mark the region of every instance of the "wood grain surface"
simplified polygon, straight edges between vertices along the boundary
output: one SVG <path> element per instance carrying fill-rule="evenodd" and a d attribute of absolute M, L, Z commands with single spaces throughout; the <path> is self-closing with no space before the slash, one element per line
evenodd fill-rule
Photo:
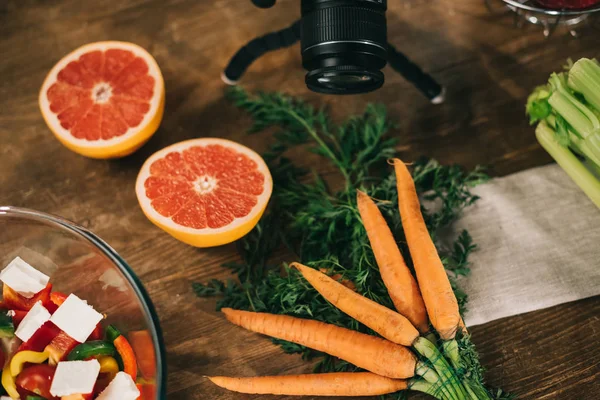
<path fill-rule="evenodd" d="M 302 373 L 312 368 L 295 355 L 285 355 L 265 338 L 230 325 L 214 309 L 214 301 L 196 298 L 190 283 L 228 276 L 220 264 L 238 259 L 233 245 L 202 251 L 180 243 L 150 224 L 137 205 L 134 190 L 135 177 L 144 160 L 156 150 L 183 139 L 212 136 L 234 139 L 261 151 L 269 143 L 269 135 L 247 137 L 248 118 L 222 98 L 224 85 L 219 77 L 230 56 L 247 40 L 266 31 L 285 27 L 299 16 L 299 0 L 280 1 L 274 10 L 258 10 L 245 0 L 107 0 L 101 1 L 3 0 L 0 9 L 0 203 L 54 213 L 84 225 L 105 239 L 132 265 L 151 294 L 160 317 L 167 349 L 169 399 L 266 399 L 271 397 L 228 394 L 205 381 L 204 374 L 256 375 Z M 253 65 L 242 81 L 251 90 L 281 90 L 304 97 L 315 105 L 328 104 L 338 119 L 362 110 L 369 101 L 384 102 L 400 126 L 392 133 L 400 138 L 399 150 L 405 160 L 428 154 L 445 163 L 488 165 L 496 176 L 551 162 L 537 143 L 524 115 L 524 102 L 529 91 L 565 62 L 567 57 L 598 56 L 598 22 L 580 30 L 577 40 L 561 29 L 548 41 L 537 26 L 514 27 L 511 15 L 491 15 L 480 0 L 406 0 L 389 2 L 389 39 L 449 88 L 446 105 L 432 106 L 402 78 L 386 67 L 387 84 L 379 91 L 366 95 L 347 97 L 322 96 L 309 92 L 304 85 L 298 45 L 266 56 Z M 37 106 L 38 91 L 47 72 L 63 55 L 85 43 L 102 40 L 127 40 L 149 49 L 162 68 L 167 88 L 165 117 L 159 130 L 149 143 L 131 157 L 114 161 L 95 161 L 78 156 L 60 145 L 46 127 Z M 472 329 L 491 383 L 526 399 L 600 399 L 600 298 L 594 298 L 494 322 Z"/>

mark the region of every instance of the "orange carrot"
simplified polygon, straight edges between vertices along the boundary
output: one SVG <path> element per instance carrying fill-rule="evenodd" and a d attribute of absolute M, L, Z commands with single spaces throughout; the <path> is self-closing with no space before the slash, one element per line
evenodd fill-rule
<path fill-rule="evenodd" d="M 460 317 L 458 305 L 446 272 L 429 233 L 423 218 L 418 197 L 414 183 L 406 165 L 401 160 L 395 159 L 394 163 L 397 180 L 397 186 L 399 206 L 403 227 L 414 265 L 419 285 L 428 314 L 432 324 L 443 339 L 451 339 L 455 336 L 459 323 Z"/>
<path fill-rule="evenodd" d="M 419 331 L 424 334 L 429 331 L 429 326 L 426 309 L 418 286 L 399 249 L 392 233 L 378 207 L 368 195 L 361 191 L 357 191 L 357 205 L 379 268 L 382 279 L 398 312 L 408 318 Z"/>
<path fill-rule="evenodd" d="M 416 365 L 416 359 L 412 352 L 405 347 L 380 338 L 317 321 L 297 318 L 288 316 L 235 310 L 223 307 L 222 311 L 230 322 L 249 330 L 276 338 L 292 342 L 326 353 L 344 360 L 368 371 L 391 378 L 400 379 L 413 377 Z"/>
<path fill-rule="evenodd" d="M 353 291 L 356 291 L 356 287 L 354 283 L 351 281 L 343 278 L 342 274 L 337 273 L 330 275 L 328 270 L 324 268 L 320 268 L 319 271 L 325 274 L 331 278 L 332 279 L 340 283 Z"/>
<path fill-rule="evenodd" d="M 222 377 L 207 377 L 216 385 L 231 391 L 250 394 L 264 394 L 306 396 L 346 396 L 350 397 L 383 395 L 407 389 L 407 382 L 403 380 L 395 380 L 367 372 L 359 372 L 355 373 L 333 373 L 279 376 L 269 376 L 244 378 Z"/>
<path fill-rule="evenodd" d="M 314 269 L 298 263 L 292 263 L 291 266 L 299 270 L 307 281 L 324 297 L 337 308 L 381 335 L 392 342 L 411 347 L 420 334 L 407 318 L 355 292 L 324 274 Z"/>
<path fill-rule="evenodd" d="M 462 330 L 463 335 L 468 336 L 469 334 L 468 330 L 466 326 L 462 317 L 461 317 L 459 321 L 458 329 Z"/>

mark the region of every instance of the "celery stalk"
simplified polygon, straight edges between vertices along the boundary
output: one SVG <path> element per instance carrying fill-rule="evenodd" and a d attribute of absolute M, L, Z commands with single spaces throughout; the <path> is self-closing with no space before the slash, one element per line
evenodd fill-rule
<path fill-rule="evenodd" d="M 600 168 L 600 142 L 598 139 L 597 135 L 591 136 L 584 140 L 581 135 L 574 133 L 573 130 L 569 129 L 568 147 L 572 149 L 576 153 L 584 157 L 590 161 L 590 163 Z M 549 115 L 545 121 L 548 125 L 548 126 L 554 130 L 554 134 L 556 135 L 557 123 L 555 115 Z M 564 145 L 568 145 L 565 142 Z"/>
<path fill-rule="evenodd" d="M 540 122 L 536 129 L 536 135 L 537 139 L 542 146 L 571 178 L 584 192 L 597 207 L 600 207 L 600 182 L 569 149 L 561 145 L 556 141 L 554 131 L 544 122 Z"/>
<path fill-rule="evenodd" d="M 596 61 L 584 58 L 577 61 L 572 67 L 569 72 L 568 81 L 568 86 L 577 92 L 581 93 L 589 104 L 597 110 L 600 110 L 600 66 Z"/>
<path fill-rule="evenodd" d="M 588 117 L 577 107 L 571 102 L 569 98 L 560 92 L 555 92 L 549 97 L 548 101 L 552 108 L 570 124 L 584 139 L 594 132 L 594 126 Z"/>
<path fill-rule="evenodd" d="M 549 82 L 555 91 L 552 95 L 549 100 L 550 105 L 570 123 L 573 127 L 573 122 L 583 125 L 582 128 L 585 126 L 584 121 L 579 121 L 577 115 L 573 110 L 576 109 L 587 118 L 592 127 L 585 130 L 576 129 L 585 137 L 590 134 L 596 133 L 600 128 L 600 121 L 594 112 L 591 111 L 586 105 L 582 103 L 574 96 L 569 91 L 564 83 L 565 79 L 563 74 L 560 76 L 556 74 L 552 74 Z M 567 107 L 567 103 L 569 103 L 567 108 L 563 111 L 575 120 L 571 122 L 563 113 L 562 106 Z M 556 96 L 558 97 L 553 101 L 557 104 L 558 108 L 554 106 L 552 98 Z"/>
<path fill-rule="evenodd" d="M 574 150 L 583 155 L 591 161 L 600 166 L 600 120 L 592 108 L 578 100 L 571 92 L 566 82 L 566 78 L 564 74 L 552 74 L 549 83 L 553 91 L 548 99 L 548 103 L 556 114 L 561 116 L 569 125 L 568 130 L 563 123 L 560 127 L 556 123 L 552 123 L 555 128 L 555 133 L 563 133 L 561 137 L 565 145 L 565 131 L 569 131 L 569 144 Z"/>
<path fill-rule="evenodd" d="M 591 162 L 600 167 L 600 146 L 598 146 L 598 142 L 595 137 L 591 137 L 586 140 L 577 137 L 571 133 L 571 137 L 570 138 L 571 142 L 569 146 L 577 153 L 583 156 Z"/>

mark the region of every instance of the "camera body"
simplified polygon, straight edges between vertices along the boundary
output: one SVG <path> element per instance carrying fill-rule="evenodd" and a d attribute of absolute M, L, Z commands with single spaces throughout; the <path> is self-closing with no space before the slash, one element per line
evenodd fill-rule
<path fill-rule="evenodd" d="M 418 66 L 387 42 L 387 0 L 301 0 L 301 19 L 286 28 L 252 39 L 233 56 L 222 75 L 223 82 L 234 86 L 253 62 L 267 52 L 291 46 L 300 39 L 303 67 L 308 71 L 305 78 L 307 87 L 316 92 L 331 94 L 353 94 L 370 92 L 381 87 L 384 82 L 384 75 L 381 70 L 387 63 L 410 82 L 435 104 L 443 103 L 445 89 Z M 276 0 L 251 0 L 259 8 L 269 8 L 275 5 Z"/>

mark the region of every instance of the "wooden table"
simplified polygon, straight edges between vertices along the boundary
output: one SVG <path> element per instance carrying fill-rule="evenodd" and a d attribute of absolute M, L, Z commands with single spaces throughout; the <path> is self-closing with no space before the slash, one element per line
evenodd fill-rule
<path fill-rule="evenodd" d="M 223 99 L 223 84 L 218 76 L 231 55 L 250 38 L 269 29 L 282 28 L 299 16 L 298 0 L 281 1 L 272 11 L 259 10 L 244 0 L 161 0 L 61 1 L 5 0 L 0 6 L 0 204 L 27 207 L 64 216 L 91 229 L 109 242 L 135 269 L 149 291 L 160 316 L 167 348 L 169 399 L 236 399 L 263 398 L 226 393 L 209 384 L 202 376 L 209 374 L 255 375 L 301 373 L 312 367 L 293 355 L 286 355 L 264 338 L 229 325 L 214 309 L 214 301 L 196 298 L 190 283 L 228 276 L 220 264 L 237 259 L 233 245 L 200 251 L 178 242 L 152 225 L 139 210 L 134 191 L 135 177 L 145 158 L 162 147 L 184 139 L 208 136 L 227 137 L 262 150 L 269 138 L 252 139 L 245 135 L 250 119 Z M 546 41 L 537 27 L 514 28 L 512 16 L 492 16 L 480 0 L 407 0 L 389 2 L 389 39 L 448 87 L 447 104 L 433 107 L 399 76 L 386 67 L 387 83 L 381 90 L 364 96 L 336 97 L 316 95 L 305 89 L 298 45 L 266 56 L 252 67 L 243 80 L 249 89 L 284 90 L 318 104 L 328 103 L 339 118 L 362 110 L 369 101 L 384 102 L 400 125 L 393 134 L 401 138 L 399 149 L 407 159 L 427 154 L 447 163 L 490 165 L 493 174 L 502 175 L 551 162 L 536 142 L 523 112 L 527 93 L 570 57 L 598 56 L 598 26 L 582 31 L 578 40 L 561 31 Z M 84 43 L 108 39 L 133 41 L 145 47 L 156 57 L 165 77 L 167 91 L 165 116 L 162 125 L 150 142 L 133 156 L 117 161 L 96 161 L 80 157 L 61 146 L 45 126 L 37 106 L 38 91 L 47 72 L 60 57 Z M 600 399 L 600 297 L 476 326 L 472 331 L 492 383 L 527 399 Z"/>

